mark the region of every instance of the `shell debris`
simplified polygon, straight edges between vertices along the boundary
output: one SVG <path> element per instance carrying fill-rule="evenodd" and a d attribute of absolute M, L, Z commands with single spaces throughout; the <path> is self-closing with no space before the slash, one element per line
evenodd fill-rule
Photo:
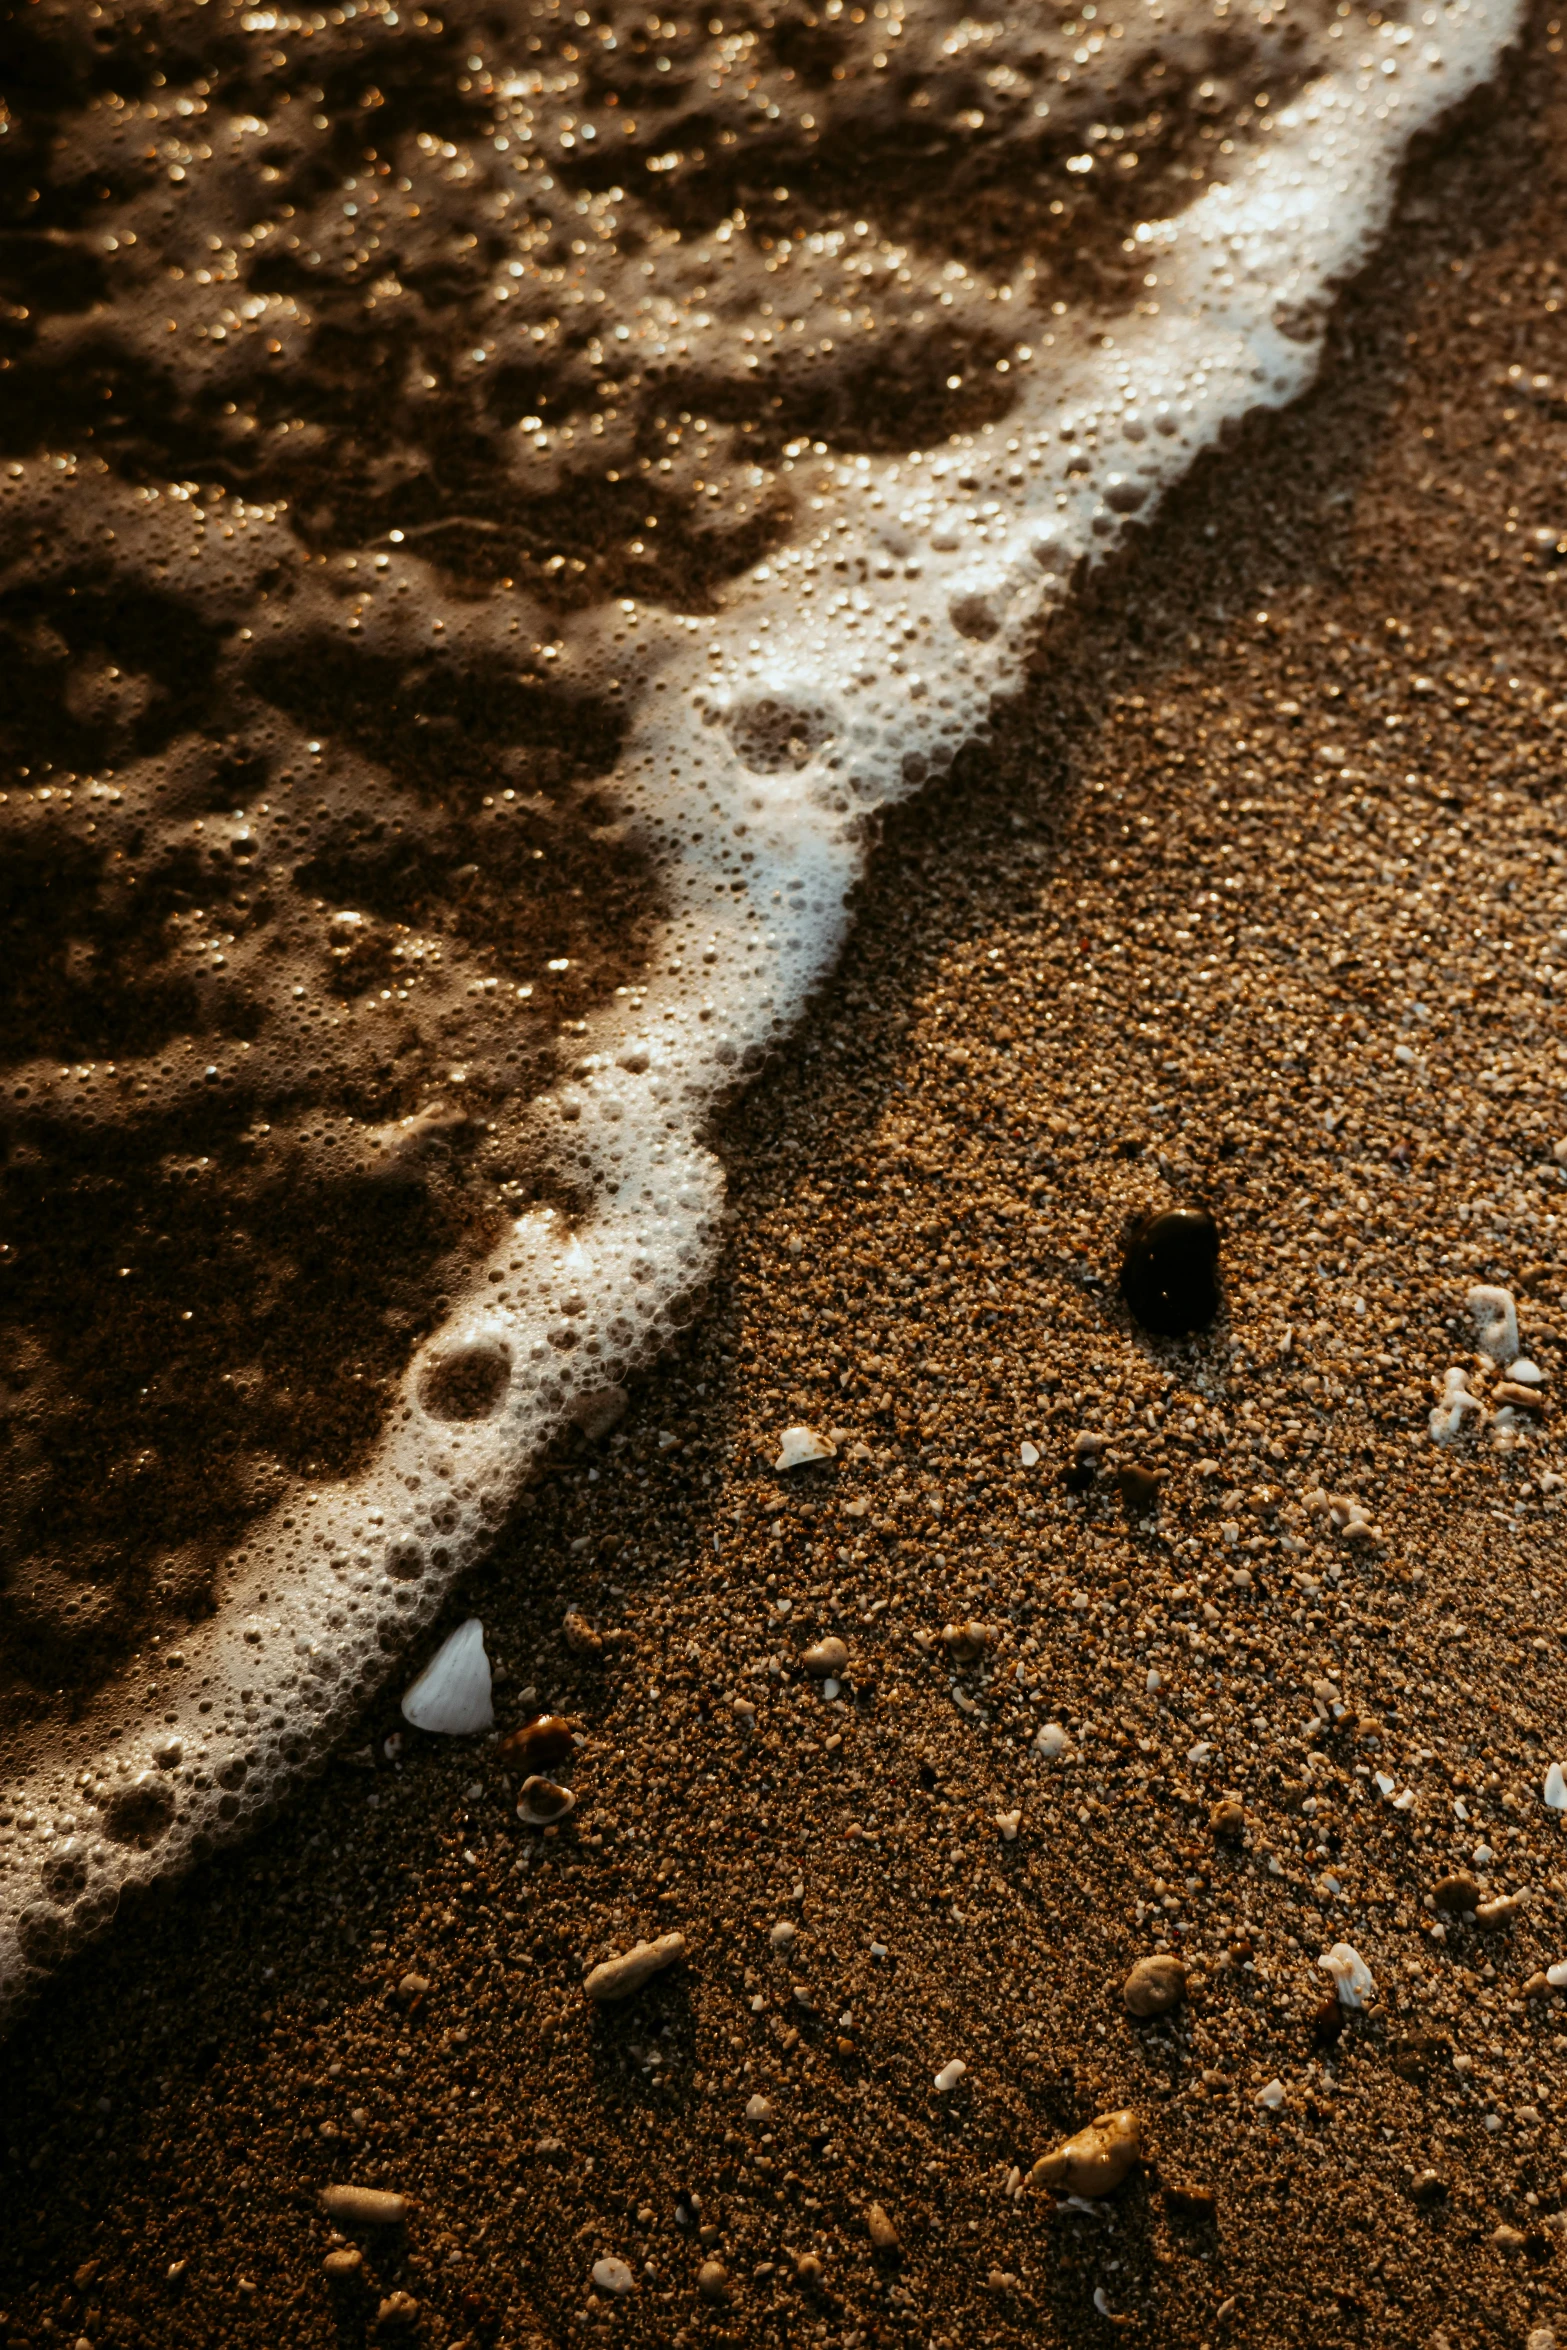
<path fill-rule="evenodd" d="M 491 1668 L 485 1648 L 483 1626 L 478 1618 L 469 1618 L 446 1639 L 403 1696 L 400 1710 L 411 1725 L 429 1733 L 450 1736 L 475 1736 L 493 1727 L 494 1718 Z"/>

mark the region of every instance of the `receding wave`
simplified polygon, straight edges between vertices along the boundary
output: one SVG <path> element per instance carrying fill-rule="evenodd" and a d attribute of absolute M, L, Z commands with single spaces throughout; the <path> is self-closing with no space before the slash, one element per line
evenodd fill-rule
<path fill-rule="evenodd" d="M 29 9 L 0 156 L 0 634 L 4 640 L 0 1026 L 0 1652 L 8 1813 L 0 1855 L 0 2000 L 13 2001 L 141 1881 L 242 1827 L 331 1740 L 484 1542 L 560 1418 L 649 1358 L 696 1308 L 713 1263 L 723 1180 L 705 1133 L 834 960 L 876 811 L 944 768 L 1012 685 L 1042 617 L 1232 418 L 1307 385 L 1332 291 L 1380 234 L 1406 142 L 1492 71 L 1513 6 L 1019 9 L 985 22 L 933 3 L 651 17 L 619 6 L 485 10 L 451 7 Z"/>

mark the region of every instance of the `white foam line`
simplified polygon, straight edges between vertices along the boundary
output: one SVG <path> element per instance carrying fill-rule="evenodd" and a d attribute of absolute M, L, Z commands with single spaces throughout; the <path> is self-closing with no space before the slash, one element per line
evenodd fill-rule
<path fill-rule="evenodd" d="M 723 1171 L 700 1137 L 714 1106 L 786 1029 L 840 952 L 847 893 L 864 868 L 864 818 L 943 766 L 1020 678 L 1020 655 L 1079 559 L 1111 546 L 1132 510 L 1145 516 L 1229 419 L 1295 398 L 1316 374 L 1324 303 L 1383 234 L 1406 142 L 1486 79 L 1519 22 L 1517 1 L 1459 3 L 1402 26 L 1340 19 L 1329 32 L 1344 58 L 1286 106 L 1229 186 L 1215 186 L 1176 220 L 1139 229 L 1148 306 L 1094 348 L 1019 370 L 1019 401 L 1002 423 L 912 460 L 840 463 L 815 525 L 753 575 L 711 625 L 666 629 L 617 778 L 636 825 L 702 824 L 702 842 L 663 862 L 671 910 L 643 1007 L 590 1020 L 583 1077 L 545 1103 L 561 1163 L 588 1181 L 598 1205 L 574 1235 L 549 1214 L 522 1219 L 454 1318 L 414 1360 L 372 1468 L 349 1484 L 321 1489 L 260 1528 L 215 1620 L 192 1630 L 131 1734 L 39 1773 L 11 1796 L 15 1829 L 0 1879 L 0 2003 L 8 2006 L 114 1909 L 127 1884 L 182 1865 L 200 1838 L 237 1832 L 346 1726 L 409 1632 L 432 1619 L 574 1398 L 651 1355 L 716 1263 Z M 451 1423 L 424 1407 L 440 1362 L 463 1347 L 493 1359 L 500 1395 L 489 1418 Z M 804 763 L 771 765 L 765 741 L 792 728 Z M 575 642 L 590 661 L 601 620 L 587 619 Z"/>

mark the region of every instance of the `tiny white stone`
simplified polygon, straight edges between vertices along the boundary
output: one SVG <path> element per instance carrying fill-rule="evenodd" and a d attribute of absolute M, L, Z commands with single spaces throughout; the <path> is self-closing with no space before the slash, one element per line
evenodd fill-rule
<path fill-rule="evenodd" d="M 954 2058 L 942 2067 L 934 2076 L 934 2084 L 938 2091 L 945 2092 L 954 2088 L 967 2072 L 968 2068 L 963 2060 Z"/>
<path fill-rule="evenodd" d="M 754 2093 L 745 2107 L 745 2118 L 754 2122 L 770 2121 L 773 2117 L 773 2109 L 769 2100 L 760 2093 Z"/>
<path fill-rule="evenodd" d="M 1067 1750 L 1069 1741 L 1067 1732 L 1060 1723 L 1052 1721 L 1042 1726 L 1035 1741 L 1035 1749 L 1045 1760 L 1054 1760 Z"/>
<path fill-rule="evenodd" d="M 787 1471 L 802 1465 L 835 1458 L 835 1447 L 814 1429 L 804 1425 L 793 1425 L 782 1432 L 779 1452 L 773 1464 L 776 1471 Z"/>
<path fill-rule="evenodd" d="M 1567 1960 L 1556 1963 L 1546 1970 L 1547 1980 L 1552 1988 L 1567 1988 Z"/>
<path fill-rule="evenodd" d="M 1275 2112 L 1286 2102 L 1287 2090 L 1281 2080 L 1276 2077 L 1256 2093 L 1255 2104 Z"/>
<path fill-rule="evenodd" d="M 592 2271 L 592 2282 L 598 2291 L 617 2297 L 629 2294 L 634 2288 L 635 2280 L 629 2265 L 616 2257 L 604 2257 L 594 2264 Z"/>
<path fill-rule="evenodd" d="M 492 1728 L 494 1721 L 490 1665 L 484 1646 L 482 1621 L 472 1617 L 451 1634 L 404 1695 L 401 1712 L 411 1724 L 428 1732 L 456 1736 L 472 1735 Z"/>
<path fill-rule="evenodd" d="M 1003 1840 L 1009 1843 L 1015 1841 L 1022 1816 L 1020 1808 L 1005 1812 L 996 1812 L 995 1821 Z"/>
<path fill-rule="evenodd" d="M 1531 1359 L 1520 1357 L 1508 1366 L 1508 1379 L 1516 1383 L 1528 1386 L 1539 1386 L 1545 1384 L 1545 1374 Z"/>
<path fill-rule="evenodd" d="M 1148 1693 L 1152 1694 L 1162 1687 L 1162 1676 L 1156 1668 L 1149 1668 L 1146 1675 L 1145 1686 Z"/>
<path fill-rule="evenodd" d="M 1374 1783 L 1385 1798 L 1391 1798 L 1395 1792 L 1396 1782 L 1391 1776 L 1384 1772 L 1379 1771 L 1374 1776 Z"/>
<path fill-rule="evenodd" d="M 1318 1958 L 1317 1965 L 1334 1976 L 1339 2003 L 1344 2007 L 1356 2010 L 1363 2008 L 1376 1989 L 1371 1971 L 1359 1953 L 1349 1944 L 1340 1942 Z"/>
<path fill-rule="evenodd" d="M 1553 1761 L 1549 1766 L 1543 1783 L 1543 1799 L 1546 1806 L 1554 1811 L 1567 1812 L 1567 1779 L 1559 1762 Z"/>
<path fill-rule="evenodd" d="M 1038 1449 L 1033 1443 L 1025 1440 L 1020 1447 L 1020 1459 L 1023 1466 L 1030 1468 L 1038 1464 L 1040 1456 Z"/>
<path fill-rule="evenodd" d="M 1212 1745 L 1206 1741 L 1197 1741 L 1187 1752 L 1186 1759 L 1190 1762 L 1199 1764 L 1207 1760 L 1212 1752 Z"/>
<path fill-rule="evenodd" d="M 778 1920 L 770 1930 L 770 1942 L 775 1949 L 785 1950 L 791 1947 L 795 1941 L 798 1929 L 794 1921 L 786 1918 Z"/>

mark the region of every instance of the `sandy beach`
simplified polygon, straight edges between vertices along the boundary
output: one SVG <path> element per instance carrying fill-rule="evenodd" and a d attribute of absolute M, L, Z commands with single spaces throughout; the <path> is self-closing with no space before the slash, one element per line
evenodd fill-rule
<path fill-rule="evenodd" d="M 1413 163 L 1385 254 L 1343 298 L 1316 393 L 1237 432 L 1039 642 L 1029 685 L 943 783 L 886 825 L 841 973 L 719 1137 L 732 1188 L 721 1278 L 612 1433 L 563 1441 L 442 1624 L 484 1620 L 502 1733 L 544 1708 L 579 1726 L 575 1812 L 543 1832 L 516 1819 L 517 1771 L 494 1742 L 426 1739 L 399 1721 L 401 1671 L 328 1770 L 255 1838 L 143 1902 L 43 1992 L 0 2054 L 0 2336 L 8 2346 L 393 2342 L 529 2350 L 584 2341 L 966 2346 L 1031 2342 L 1551 2344 L 1567 2318 L 1567 1989 L 1567 1863 L 1544 1775 L 1567 1749 L 1560 1383 L 1567 1374 L 1567 836 L 1560 813 L 1567 726 L 1567 360 L 1563 42 L 1543 11 L 1503 80 Z M 1116 1289 L 1128 1220 L 1176 1202 L 1207 1206 L 1222 1231 L 1220 1316 L 1191 1340 L 1140 1333 Z M 1112 2196 L 1077 2199 L 1033 2166 L 1100 2114 L 1132 2111 L 1143 2157 Z M 668 1932 L 685 1955 L 623 2005 L 584 1999 L 589 1968 Z M 1506 1288 L 1537 1383 L 1477 1349 L 1473 1286 Z M 335 2183 L 410 2197 L 400 2225 L 334 2224 L 319 2199 Z M 1130 1969 L 1165 1954 L 1185 1990 L 1162 2017 L 1127 2012 Z M 834 1457 L 787 1473 L 772 1467 L 788 1425 L 818 1430 Z M 1370 1969 L 1362 2005 L 1345 2004 L 1320 1958 L 1344 1944 Z M 1430 1414 L 1455 1368 L 1473 1399 L 1437 1445 Z"/>

